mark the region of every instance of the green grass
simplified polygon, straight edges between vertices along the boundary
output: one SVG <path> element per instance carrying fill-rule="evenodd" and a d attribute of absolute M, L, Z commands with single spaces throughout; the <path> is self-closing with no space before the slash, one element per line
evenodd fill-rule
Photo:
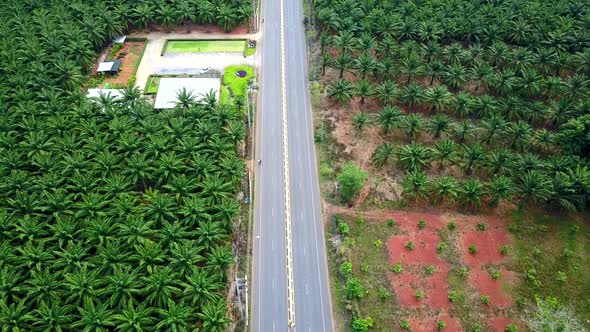
<path fill-rule="evenodd" d="M 175 40 L 167 42 L 166 48 L 164 53 L 208 53 L 231 52 L 243 52 L 246 44 L 246 40 L 192 40 L 182 41 Z"/>
<path fill-rule="evenodd" d="M 254 73 L 254 69 L 252 67 L 243 65 L 237 65 L 235 66 L 229 66 L 224 70 L 223 80 L 222 84 L 228 87 L 231 92 L 232 97 L 246 96 L 247 92 L 247 88 L 249 80 L 253 77 Z M 246 71 L 247 75 L 243 78 L 236 75 L 239 70 Z"/>
<path fill-rule="evenodd" d="M 145 93 L 148 94 L 156 94 L 158 90 L 160 81 L 160 77 L 158 76 L 149 76 L 149 77 L 146 83 Z"/>
<path fill-rule="evenodd" d="M 256 49 L 254 48 L 249 48 L 251 47 L 247 48 L 246 52 L 246 56 L 250 56 L 254 54 L 255 54 Z"/>
<path fill-rule="evenodd" d="M 385 245 L 378 247 L 374 244 L 378 240 L 385 244 L 387 239 L 397 232 L 397 228 L 388 226 L 384 223 L 376 223 L 366 220 L 359 222 L 357 218 L 341 216 L 340 221 L 346 222 L 350 228 L 349 236 L 341 241 L 340 256 L 335 253 L 331 254 L 330 264 L 332 273 L 336 273 L 336 278 L 333 278 L 333 283 L 337 283 L 341 286 L 332 286 L 339 289 L 335 298 L 339 303 L 340 311 L 345 311 L 344 294 L 343 288 L 346 282 L 336 271 L 340 268 L 341 260 L 350 260 L 353 265 L 352 277 L 359 279 L 366 291 L 361 299 L 352 301 L 352 306 L 360 311 L 360 317 L 371 316 L 375 322 L 374 331 L 386 330 L 390 327 L 396 325 L 398 316 L 393 313 L 399 312 L 396 304 L 395 295 L 387 278 L 387 274 L 390 270 Z M 387 289 L 391 296 L 385 300 L 379 297 L 379 288 Z M 329 232 L 332 236 L 338 232 L 336 222 L 332 219 Z M 361 271 L 361 264 L 365 264 L 369 267 L 367 272 Z M 348 325 L 343 327 L 349 329 Z"/>
<path fill-rule="evenodd" d="M 220 89 L 220 96 L 219 103 L 222 104 L 227 104 L 230 102 L 231 96 L 230 98 L 230 93 L 227 87 L 223 85 L 222 85 Z"/>
<path fill-rule="evenodd" d="M 515 212 L 513 216 L 513 220 L 510 229 L 515 238 L 513 269 L 523 274 L 521 281 L 514 291 L 514 298 L 525 298 L 529 304 L 533 302 L 536 295 L 543 297 L 550 295 L 556 298 L 562 303 L 573 307 L 577 311 L 579 319 L 590 317 L 590 298 L 586 295 L 590 293 L 590 256 L 587 251 L 590 246 L 590 228 L 588 215 L 579 215 L 575 218 L 527 212 Z M 568 278 L 565 282 L 559 280 L 560 272 Z"/>

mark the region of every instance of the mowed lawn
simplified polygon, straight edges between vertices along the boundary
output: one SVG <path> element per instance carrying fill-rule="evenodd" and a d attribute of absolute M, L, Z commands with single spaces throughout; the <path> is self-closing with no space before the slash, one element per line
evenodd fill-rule
<path fill-rule="evenodd" d="M 168 41 L 166 48 L 165 53 L 208 53 L 231 52 L 243 52 L 245 47 L 246 40 L 188 40 L 186 41 Z"/>

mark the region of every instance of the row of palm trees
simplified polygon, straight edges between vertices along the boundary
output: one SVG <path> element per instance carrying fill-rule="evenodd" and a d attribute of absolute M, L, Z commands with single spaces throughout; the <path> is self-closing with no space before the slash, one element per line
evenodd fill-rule
<path fill-rule="evenodd" d="M 188 330 L 198 326 L 208 331 L 223 331 L 227 323 L 225 302 L 225 271 L 234 260 L 227 244 L 231 238 L 232 220 L 240 209 L 234 197 L 244 172 L 244 163 L 237 155 L 237 147 L 244 135 L 240 112 L 233 108 L 196 102 L 188 109 L 178 108 L 170 112 L 155 114 L 146 100 L 129 97 L 136 92 L 129 89 L 121 100 L 113 103 L 85 101 L 77 108 L 66 108 L 59 113 L 36 117 L 22 108 L 4 117 L 6 129 L 0 139 L 1 204 L 4 210 L 0 218 L 2 300 L 0 304 L 0 324 L 5 327 L 24 330 L 97 330 L 113 328 L 124 330 Z"/>
<path fill-rule="evenodd" d="M 479 207 L 484 197 L 488 197 L 490 206 L 495 206 L 503 200 L 512 202 L 514 197 L 522 204 L 528 203 L 545 204 L 573 211 L 577 211 L 584 208 L 590 189 L 590 170 L 586 167 L 581 166 L 578 158 L 557 156 L 544 160 L 533 154 L 513 154 L 508 149 L 485 150 L 479 144 L 461 145 L 450 139 L 438 141 L 432 148 L 413 141 L 409 144 L 398 146 L 388 143 L 381 145 L 375 149 L 373 156 L 374 165 L 381 168 L 395 165 L 408 173 L 402 184 L 404 195 L 413 199 L 430 198 L 435 202 L 460 202 L 463 206 Z M 453 176 L 458 168 L 467 181 L 457 181 Z M 475 183 L 480 187 L 477 192 L 462 190 L 463 186 L 473 187 Z M 430 181 L 424 171 L 440 174 Z M 490 182 L 483 184 L 480 179 Z"/>
<path fill-rule="evenodd" d="M 386 106 L 377 114 L 358 113 L 352 117 L 351 121 L 358 134 L 362 134 L 367 127 L 373 124 L 380 125 L 381 133 L 387 138 L 393 136 L 399 132 L 407 139 L 412 140 L 418 139 L 426 134 L 435 140 L 452 137 L 461 144 L 473 142 L 478 142 L 486 146 L 495 146 L 499 144 L 518 152 L 535 150 L 543 154 L 552 153 L 558 151 L 557 145 L 561 137 L 552 132 L 545 129 L 535 130 L 527 123 L 523 121 L 509 122 L 500 115 L 492 114 L 478 122 L 466 120 L 456 121 L 444 114 L 439 114 L 429 117 L 424 117 L 420 113 L 402 114 L 399 108 Z"/>
<path fill-rule="evenodd" d="M 366 80 L 359 80 L 355 82 L 345 79 L 338 79 L 329 84 L 327 88 L 327 95 L 335 102 L 345 106 L 356 98 L 364 108 L 366 103 L 372 101 L 385 105 L 392 105 L 397 104 L 405 106 L 409 111 L 440 112 L 445 112 L 456 118 L 471 118 L 476 119 L 492 115 L 501 116 L 510 121 L 525 121 L 535 127 L 545 127 L 549 129 L 557 129 L 561 125 L 586 113 L 590 107 L 588 99 L 573 101 L 569 99 L 552 99 L 546 102 L 536 101 L 528 101 L 514 96 L 504 97 L 496 97 L 487 94 L 479 95 L 474 95 L 464 92 L 453 93 L 444 85 L 439 85 L 426 87 L 421 84 L 415 82 L 402 86 L 391 80 L 385 80 L 377 84 Z M 560 90 L 561 95 L 565 95 L 564 91 Z"/>
<path fill-rule="evenodd" d="M 535 48 L 548 47 L 571 52 L 575 52 L 588 47 L 587 15 L 590 4 L 576 0 L 556 1 L 543 1 L 535 0 L 524 2 L 516 0 L 475 3 L 463 0 L 431 0 L 427 2 L 405 1 L 401 2 L 391 1 L 367 1 L 322 0 L 314 2 L 315 11 L 321 32 L 331 33 L 349 30 L 356 34 L 367 33 L 374 36 L 383 37 L 389 35 L 398 40 L 416 40 L 422 42 L 432 41 L 478 43 L 487 46 L 497 41 L 503 41 L 509 44 Z"/>
<path fill-rule="evenodd" d="M 362 136 L 363 129 L 372 124 L 378 124 L 385 139 L 373 155 L 377 166 L 390 163 L 413 173 L 424 171 L 434 175 L 436 168 L 453 167 L 458 162 L 463 170 L 462 177 L 475 181 L 498 175 L 497 170 L 486 170 L 490 159 L 499 158 L 510 168 L 522 167 L 522 163 L 536 163 L 531 167 L 504 173 L 517 187 L 528 169 L 550 179 L 564 179 L 556 173 L 573 174 L 578 163 L 582 169 L 587 163 L 585 153 L 590 141 L 585 135 L 586 114 L 590 113 L 590 42 L 583 14 L 590 10 L 590 5 L 572 1 L 543 3 L 533 0 L 525 3 L 517 1 L 490 2 L 479 6 L 464 0 L 415 2 L 322 0 L 316 2 L 314 8 L 319 25 L 319 67 L 323 76 L 328 78 L 326 93 L 333 102 L 343 105 L 358 101 L 362 112 L 352 116 L 352 124 Z M 555 200 L 549 196 L 533 202 L 547 201 L 553 205 L 573 210 L 586 207 L 589 196 L 587 176 L 569 179 L 575 184 L 575 200 L 563 189 L 566 185 L 555 185 L 554 194 L 563 195 L 561 204 L 553 204 Z M 429 166 L 439 147 L 454 151 L 461 161 L 442 162 L 434 169 Z M 402 133 L 402 139 L 427 141 L 433 139 L 432 148 L 414 143 L 399 148 L 389 142 L 394 138 L 399 139 L 398 131 Z M 479 161 L 465 165 L 465 159 L 477 156 Z M 560 165 L 551 173 L 545 165 Z M 404 165 L 403 160 L 412 160 L 413 166 Z M 375 104 L 383 108 L 374 115 Z M 503 146 L 502 151 L 494 148 L 499 144 Z M 578 160 L 573 163 L 556 160 Z M 572 159 L 568 154 L 580 156 Z"/>
<path fill-rule="evenodd" d="M 84 75 L 104 43 L 134 24 L 130 17 L 142 5 L 156 10 L 179 5 L 183 2 L 58 1 L 8 0 L 0 3 L 0 179 L 0 327 L 12 331 L 225 331 L 229 322 L 226 301 L 226 273 L 234 260 L 231 248 L 233 222 L 240 209 L 236 196 L 246 167 L 238 152 L 245 133 L 243 111 L 237 105 L 219 105 L 210 94 L 198 100 L 187 94 L 179 95 L 177 108 L 157 114 L 136 88 L 127 88 L 121 97 L 102 95 L 90 101 L 81 87 L 88 78 Z M 219 6 L 244 7 L 244 1 L 199 1 Z"/>

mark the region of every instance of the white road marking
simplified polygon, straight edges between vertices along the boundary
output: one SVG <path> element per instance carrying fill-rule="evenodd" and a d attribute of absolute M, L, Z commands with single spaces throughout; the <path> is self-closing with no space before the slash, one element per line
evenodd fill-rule
<path fill-rule="evenodd" d="M 282 103 L 281 107 L 282 117 L 282 125 L 283 155 L 285 207 L 284 205 L 285 228 L 285 237 L 287 284 L 288 321 L 289 327 L 295 327 L 295 303 L 293 273 L 292 242 L 291 234 L 290 197 L 289 158 L 287 112 L 286 73 L 285 42 L 285 19 L 284 0 L 280 0 L 280 24 L 281 76 L 281 89 Z"/>

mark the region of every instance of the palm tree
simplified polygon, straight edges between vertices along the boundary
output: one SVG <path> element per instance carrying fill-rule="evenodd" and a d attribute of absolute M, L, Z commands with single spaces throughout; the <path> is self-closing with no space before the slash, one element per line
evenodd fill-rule
<path fill-rule="evenodd" d="M 493 151 L 487 155 L 485 165 L 489 174 L 494 176 L 501 175 L 511 175 L 515 167 L 514 157 L 512 156 L 511 152 L 506 149 L 501 149 L 499 150 Z"/>
<path fill-rule="evenodd" d="M 434 179 L 431 183 L 431 189 L 433 197 L 433 203 L 446 202 L 453 203 L 456 199 L 458 195 L 458 184 L 457 180 L 453 177 L 445 176 Z"/>
<path fill-rule="evenodd" d="M 485 193 L 489 198 L 488 203 L 490 207 L 497 207 L 502 200 L 509 201 L 512 197 L 514 191 L 513 184 L 510 178 L 503 176 L 493 177 L 490 182 L 485 185 Z"/>
<path fill-rule="evenodd" d="M 468 73 L 465 68 L 460 64 L 457 63 L 449 65 L 443 73 L 443 77 L 446 84 L 450 87 L 455 90 L 461 89 L 465 85 L 469 79 Z"/>
<path fill-rule="evenodd" d="M 333 36 L 332 44 L 341 54 L 346 53 L 350 53 L 353 49 L 355 45 L 355 37 L 351 31 L 342 31 L 337 35 Z"/>
<path fill-rule="evenodd" d="M 168 300 L 167 308 L 163 309 L 161 308 L 155 309 L 159 315 L 158 323 L 154 326 L 156 330 L 174 331 L 188 331 L 188 323 L 193 316 L 194 312 L 192 308 L 183 303 L 176 303 L 172 300 Z"/>
<path fill-rule="evenodd" d="M 354 62 L 354 67 L 358 72 L 362 81 L 366 78 L 366 75 L 372 73 L 377 67 L 377 61 L 369 54 L 368 54 L 366 49 L 362 48 L 361 49 L 365 50 Z"/>
<path fill-rule="evenodd" d="M 107 302 L 111 308 L 114 308 L 118 310 L 122 309 L 126 303 L 131 302 L 140 295 L 143 285 L 139 278 L 138 272 L 127 268 L 115 270 L 113 274 L 106 277 L 107 286 L 99 292 L 101 296 L 108 296 Z"/>
<path fill-rule="evenodd" d="M 443 111 L 446 107 L 450 105 L 453 99 L 452 93 L 450 93 L 445 85 L 441 85 L 433 87 L 427 88 L 424 95 L 424 101 L 430 105 L 430 109 L 432 110 L 434 109 L 439 112 Z"/>
<path fill-rule="evenodd" d="M 223 26 L 225 32 L 230 32 L 233 27 L 234 27 L 236 23 L 237 13 L 235 9 L 231 6 L 227 4 L 222 4 L 217 7 L 217 12 L 215 18 L 220 26 Z"/>
<path fill-rule="evenodd" d="M 351 54 L 347 53 L 342 53 L 336 57 L 332 62 L 332 66 L 339 70 L 339 78 L 342 79 L 344 72 L 353 69 L 353 64 L 354 60 Z"/>
<path fill-rule="evenodd" d="M 77 328 L 84 332 L 101 331 L 105 331 L 115 326 L 115 318 L 112 310 L 107 309 L 107 305 L 106 303 L 96 306 L 92 303 L 87 303 L 82 307 L 78 307 L 79 314 L 81 316 L 79 320 L 72 323 L 72 327 Z M 131 304 L 131 300 L 127 303 Z"/>
<path fill-rule="evenodd" d="M 404 133 L 411 139 L 415 139 L 419 136 L 423 129 L 424 125 L 424 118 L 419 114 L 412 113 L 408 115 L 404 116 L 401 122 L 401 128 Z"/>
<path fill-rule="evenodd" d="M 484 192 L 484 187 L 482 183 L 477 180 L 473 179 L 469 179 L 464 181 L 459 184 L 458 193 L 458 199 L 462 206 L 467 207 L 473 207 L 478 208 L 481 206 L 481 202 Z"/>
<path fill-rule="evenodd" d="M 486 156 L 484 151 L 479 144 L 475 143 L 477 144 L 463 145 L 462 158 L 463 169 L 466 174 L 470 175 L 474 169 L 479 168 L 483 165 Z"/>
<path fill-rule="evenodd" d="M 409 106 L 410 110 L 414 104 L 420 104 L 424 101 L 425 97 L 424 92 L 424 88 L 420 85 L 415 83 L 411 83 L 407 85 L 407 86 L 403 88 L 400 94 L 400 101 L 401 101 Z"/>
<path fill-rule="evenodd" d="M 431 119 L 428 123 L 427 128 L 428 132 L 435 138 L 440 138 L 441 135 L 449 130 L 451 121 L 446 115 L 442 114 L 437 114 L 431 118 Z"/>
<path fill-rule="evenodd" d="M 186 282 L 181 283 L 184 289 L 183 294 L 183 298 L 189 305 L 201 307 L 208 303 L 215 302 L 220 298 L 217 292 L 223 288 L 223 284 L 217 274 L 213 274 L 204 269 L 196 269 L 192 274 L 187 277 Z"/>
<path fill-rule="evenodd" d="M 135 306 L 132 301 L 129 301 L 126 308 L 119 313 L 113 315 L 113 320 L 118 323 L 117 326 L 117 330 L 127 332 L 137 332 L 151 329 L 154 325 L 155 317 L 153 317 L 153 308 L 146 307 L 144 303 Z"/>
<path fill-rule="evenodd" d="M 341 104 L 341 105 L 345 104 L 349 102 L 353 95 L 354 89 L 352 84 L 347 80 L 341 79 L 335 81 L 328 86 L 327 92 L 329 97 L 337 103 Z"/>
<path fill-rule="evenodd" d="M 184 0 L 177 3 L 176 12 L 176 17 L 178 17 L 179 21 L 186 25 L 187 33 L 190 33 L 191 29 L 191 23 L 196 21 L 196 12 L 193 8 L 192 4 L 188 0 Z"/>
<path fill-rule="evenodd" d="M 483 119 L 480 123 L 480 129 L 481 133 L 480 138 L 485 144 L 494 144 L 499 137 L 503 136 L 506 131 L 508 127 L 508 122 L 500 115 L 493 114 Z"/>
<path fill-rule="evenodd" d="M 451 140 L 446 139 L 442 140 L 436 142 L 433 151 L 433 161 L 438 162 L 438 166 L 441 171 L 446 163 L 452 165 L 456 163 L 457 155 L 457 150 L 458 148 L 455 142 Z"/>
<path fill-rule="evenodd" d="M 32 324 L 36 328 L 45 331 L 54 331 L 58 332 L 67 331 L 73 319 L 72 310 L 73 309 L 71 305 L 64 305 L 61 303 L 53 303 L 49 305 L 42 303 L 40 307 L 35 310 L 36 314 Z"/>
<path fill-rule="evenodd" d="M 203 307 L 202 312 L 196 314 L 203 322 L 203 332 L 221 332 L 225 331 L 227 325 L 231 320 L 225 316 L 227 310 L 225 302 L 223 300 L 219 300 L 215 303 L 210 303 Z"/>
<path fill-rule="evenodd" d="M 158 307 L 163 307 L 169 299 L 174 298 L 180 291 L 176 274 L 175 274 L 169 266 L 161 267 L 158 266 L 148 272 L 148 276 L 141 278 L 145 286 L 142 291 L 148 304 Z"/>
<path fill-rule="evenodd" d="M 473 111 L 475 104 L 474 99 L 471 95 L 464 92 L 459 92 L 454 98 L 452 103 L 454 110 L 459 116 L 464 117 L 471 115 Z"/>
<path fill-rule="evenodd" d="M 403 59 L 400 66 L 400 70 L 402 74 L 406 76 L 406 84 L 409 84 L 412 78 L 421 74 L 422 74 L 423 70 L 422 65 L 421 66 L 422 60 L 418 56 L 412 55 L 414 56 L 408 56 L 407 58 Z"/>
<path fill-rule="evenodd" d="M 395 82 L 390 80 L 386 80 L 377 85 L 374 91 L 374 96 L 381 102 L 385 105 L 391 105 L 397 98 L 399 94 L 399 89 Z"/>
<path fill-rule="evenodd" d="M 166 32 L 170 32 L 172 26 L 176 24 L 177 22 L 177 17 L 173 7 L 171 6 L 166 5 L 162 5 L 155 11 L 157 16 L 157 20 L 164 28 Z"/>
<path fill-rule="evenodd" d="M 416 201 L 422 199 L 426 199 L 430 192 L 429 188 L 430 184 L 430 181 L 427 177 L 424 172 L 417 171 L 415 172 L 408 173 L 401 183 L 403 189 L 402 196 L 406 197 Z"/>
<path fill-rule="evenodd" d="M 515 149 L 522 150 L 524 147 L 529 145 L 531 137 L 532 130 L 529 124 L 523 121 L 516 122 L 511 122 L 507 129 L 507 133 L 509 137 L 510 147 Z"/>
<path fill-rule="evenodd" d="M 322 55 L 320 59 L 320 63 L 322 74 L 323 77 L 325 75 L 326 67 L 331 66 L 332 64 L 332 58 L 329 54 L 325 53 L 322 53 Z"/>
<path fill-rule="evenodd" d="M 386 165 L 391 165 L 393 161 L 396 154 L 395 146 L 390 143 L 386 143 L 377 147 L 374 152 L 372 157 L 374 165 L 378 167 L 382 167 Z"/>
<path fill-rule="evenodd" d="M 517 192 L 520 197 L 520 207 L 527 203 L 532 203 L 537 204 L 545 201 L 551 197 L 551 191 L 552 185 L 550 180 L 541 172 L 532 170 L 525 173 L 519 180 L 517 186 Z"/>
<path fill-rule="evenodd" d="M 355 85 L 354 86 L 354 95 L 361 98 L 360 102 L 361 104 L 365 104 L 365 99 L 373 95 L 373 88 L 369 81 L 365 80 L 366 79 L 362 79 L 358 81 L 357 81 Z"/>
<path fill-rule="evenodd" d="M 389 134 L 392 130 L 400 126 L 402 119 L 401 111 L 397 107 L 385 106 L 379 114 L 379 119 L 378 121 L 382 128 L 382 130 L 385 134 Z"/>
<path fill-rule="evenodd" d="M 482 82 L 487 82 L 488 78 L 492 72 L 492 68 L 487 62 L 481 61 L 476 61 L 474 65 L 470 69 L 468 74 L 475 82 L 475 91 L 478 91 L 481 86 Z"/>
<path fill-rule="evenodd" d="M 443 75 L 443 71 L 444 73 L 445 65 L 440 61 L 438 60 L 427 63 L 425 66 L 424 71 L 425 75 L 430 78 L 429 85 L 432 86 L 435 80 L 436 79 L 440 79 Z"/>
<path fill-rule="evenodd" d="M 400 147 L 396 153 L 398 160 L 399 165 L 405 170 L 409 172 L 413 172 L 429 168 L 432 157 L 432 150 L 414 141 L 409 144 Z"/>
<path fill-rule="evenodd" d="M 365 127 L 371 123 L 369 116 L 365 113 L 362 113 L 362 112 L 357 114 L 352 117 L 352 123 L 357 132 L 361 133 Z"/>
<path fill-rule="evenodd" d="M 189 91 L 184 87 L 176 93 L 176 99 L 177 101 L 175 106 L 181 108 L 182 110 L 186 110 L 192 107 L 196 104 L 196 98 L 193 93 L 192 90 Z"/>
<path fill-rule="evenodd" d="M 456 123 L 451 124 L 451 130 L 454 137 L 459 143 L 464 143 L 473 138 L 475 134 L 475 126 L 471 122 L 466 120 L 467 121 L 463 121 Z"/>

